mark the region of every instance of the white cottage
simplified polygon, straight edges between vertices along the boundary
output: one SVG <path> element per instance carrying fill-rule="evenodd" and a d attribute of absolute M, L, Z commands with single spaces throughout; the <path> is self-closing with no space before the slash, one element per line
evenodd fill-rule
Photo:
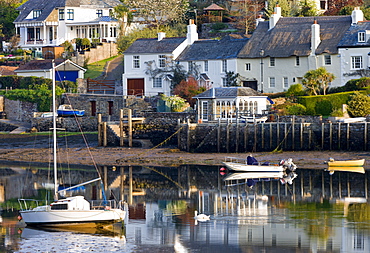
<path fill-rule="evenodd" d="M 104 41 L 116 41 L 118 34 L 119 22 L 111 16 L 114 7 L 123 4 L 118 0 L 56 0 L 52 1 L 48 0 L 29 0 L 16 9 L 20 12 L 14 23 L 17 33 L 20 37 L 19 45 L 21 48 L 35 50 L 40 52 L 42 46 L 57 46 L 66 41 L 70 41 L 76 38 L 87 38 L 91 40 L 96 39 L 101 42 Z"/>
<path fill-rule="evenodd" d="M 212 88 L 204 92 L 193 97 L 196 99 L 197 117 L 198 121 L 227 120 L 239 118 L 242 116 L 249 116 L 266 114 L 267 112 L 269 101 L 267 96 L 265 96 L 251 88 L 247 87 L 222 87 L 218 88 Z"/>

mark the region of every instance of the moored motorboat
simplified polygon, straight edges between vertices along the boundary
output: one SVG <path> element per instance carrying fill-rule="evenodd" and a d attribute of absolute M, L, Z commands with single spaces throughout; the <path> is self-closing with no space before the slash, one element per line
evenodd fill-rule
<path fill-rule="evenodd" d="M 329 167 L 363 167 L 365 162 L 365 159 L 351 160 L 344 160 L 336 161 L 332 158 L 330 158 L 328 162 Z"/>
<path fill-rule="evenodd" d="M 292 161 L 292 159 L 288 158 L 290 159 L 283 160 L 276 164 L 271 164 L 268 162 L 261 163 L 256 160 L 253 156 L 249 155 L 246 159 L 237 158 L 233 157 L 226 157 L 225 161 L 223 163 L 228 169 L 233 171 L 256 172 L 282 172 L 288 169 L 292 171 L 296 171 L 296 166 Z"/>
<path fill-rule="evenodd" d="M 77 116 L 80 116 L 78 117 L 84 116 L 84 110 L 77 110 L 73 109 L 71 105 L 65 104 L 61 105 L 60 105 L 57 110 L 57 113 L 59 117 Z"/>

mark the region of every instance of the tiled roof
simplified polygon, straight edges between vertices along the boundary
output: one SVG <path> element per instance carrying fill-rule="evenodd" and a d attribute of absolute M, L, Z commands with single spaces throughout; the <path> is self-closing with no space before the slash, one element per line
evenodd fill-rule
<path fill-rule="evenodd" d="M 311 53 L 311 26 L 314 22 L 315 19 L 320 26 L 320 36 L 321 42 L 316 50 L 316 54 L 320 54 L 325 53 L 334 54 L 338 52 L 337 45 L 351 24 L 351 16 L 318 16 L 316 17 L 281 17 L 275 26 L 275 27 L 269 30 L 269 21 L 260 22 L 249 41 L 240 52 L 238 56 L 240 58 L 260 58 L 260 49 L 264 49 L 264 57 L 268 56 L 273 57 L 307 56 Z"/>
<path fill-rule="evenodd" d="M 220 59 L 226 59 L 237 58 L 238 53 L 244 46 L 247 42 L 249 40 L 245 38 L 243 39 L 234 39 L 228 36 L 220 40 L 202 40 L 196 41 L 191 45 L 186 48 L 180 55 L 176 60 L 183 61 L 211 60 Z"/>
<path fill-rule="evenodd" d="M 15 75 L 15 72 L 14 72 L 17 68 L 18 70 L 18 67 L 10 66 L 0 66 L 0 75 L 3 76 L 11 75 Z"/>
<path fill-rule="evenodd" d="M 360 23 L 351 26 L 347 31 L 344 36 L 338 44 L 338 47 L 369 47 L 370 45 L 370 40 L 368 40 L 364 42 L 358 42 L 358 32 L 365 32 L 366 34 L 366 30 L 370 30 L 370 22 L 358 22 Z"/>
<path fill-rule="evenodd" d="M 235 98 L 239 96 L 262 96 L 262 94 L 251 88 L 247 87 L 223 87 L 219 88 L 212 88 L 202 93 L 195 96 L 193 97 L 196 98 Z"/>
<path fill-rule="evenodd" d="M 182 37 L 184 38 L 164 38 L 160 41 L 159 42 L 157 38 L 142 39 L 138 39 L 123 53 L 126 54 L 146 54 L 167 53 L 172 53 L 180 44 L 186 40 L 186 38 Z"/>
<path fill-rule="evenodd" d="M 62 7 L 78 7 L 82 5 L 91 6 L 91 5 L 100 6 L 101 8 L 105 8 L 114 7 L 118 5 L 123 4 L 118 0 L 51 0 L 29 0 L 17 8 L 20 12 L 19 16 L 15 20 L 14 22 L 35 21 L 42 21 L 46 19 L 55 8 Z M 26 20 L 26 18 L 32 10 L 41 10 L 41 13 L 39 17 L 35 19 Z"/>

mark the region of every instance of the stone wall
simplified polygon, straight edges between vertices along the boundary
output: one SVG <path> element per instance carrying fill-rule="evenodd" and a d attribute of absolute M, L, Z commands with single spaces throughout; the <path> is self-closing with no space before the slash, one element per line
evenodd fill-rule
<path fill-rule="evenodd" d="M 18 126 L 13 126 L 15 125 L 0 122 L 0 131 L 3 132 L 10 132 L 16 129 L 17 127 Z"/>
<path fill-rule="evenodd" d="M 78 117 L 76 123 L 76 119 L 73 117 L 58 117 L 57 120 L 57 128 L 61 128 L 66 130 L 68 132 L 80 132 L 80 125 L 81 127 L 83 132 L 86 132 L 97 131 L 97 118 L 95 117 Z M 50 130 L 53 126 L 52 117 L 47 118 L 43 118 L 39 117 L 37 118 L 33 118 L 31 123 L 32 127 L 36 128 L 38 132 L 39 131 L 50 131 Z"/>
<path fill-rule="evenodd" d="M 38 105 L 33 103 L 21 101 L 16 100 L 18 101 L 10 100 L 5 98 L 4 109 L 5 110 L 7 119 L 12 120 L 30 123 L 33 117 L 34 113 L 34 112 L 38 112 L 37 106 Z"/>
<path fill-rule="evenodd" d="M 85 64 L 88 64 L 103 60 L 117 55 L 118 53 L 117 44 L 113 42 L 109 42 L 111 43 L 102 43 L 102 45 L 98 45 L 97 48 L 91 48 L 90 51 L 84 51 L 84 54 L 79 54 L 71 59 L 76 63 L 81 66 L 85 66 Z"/>

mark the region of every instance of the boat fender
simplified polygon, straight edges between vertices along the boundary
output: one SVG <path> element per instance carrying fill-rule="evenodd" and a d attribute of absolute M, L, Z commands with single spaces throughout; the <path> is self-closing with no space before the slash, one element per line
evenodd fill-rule
<path fill-rule="evenodd" d="M 19 214 L 17 218 L 19 222 L 20 221 L 22 220 L 22 216 L 20 215 Z"/>
<path fill-rule="evenodd" d="M 110 206 L 106 206 L 105 209 L 106 210 L 110 210 L 112 208 Z"/>

